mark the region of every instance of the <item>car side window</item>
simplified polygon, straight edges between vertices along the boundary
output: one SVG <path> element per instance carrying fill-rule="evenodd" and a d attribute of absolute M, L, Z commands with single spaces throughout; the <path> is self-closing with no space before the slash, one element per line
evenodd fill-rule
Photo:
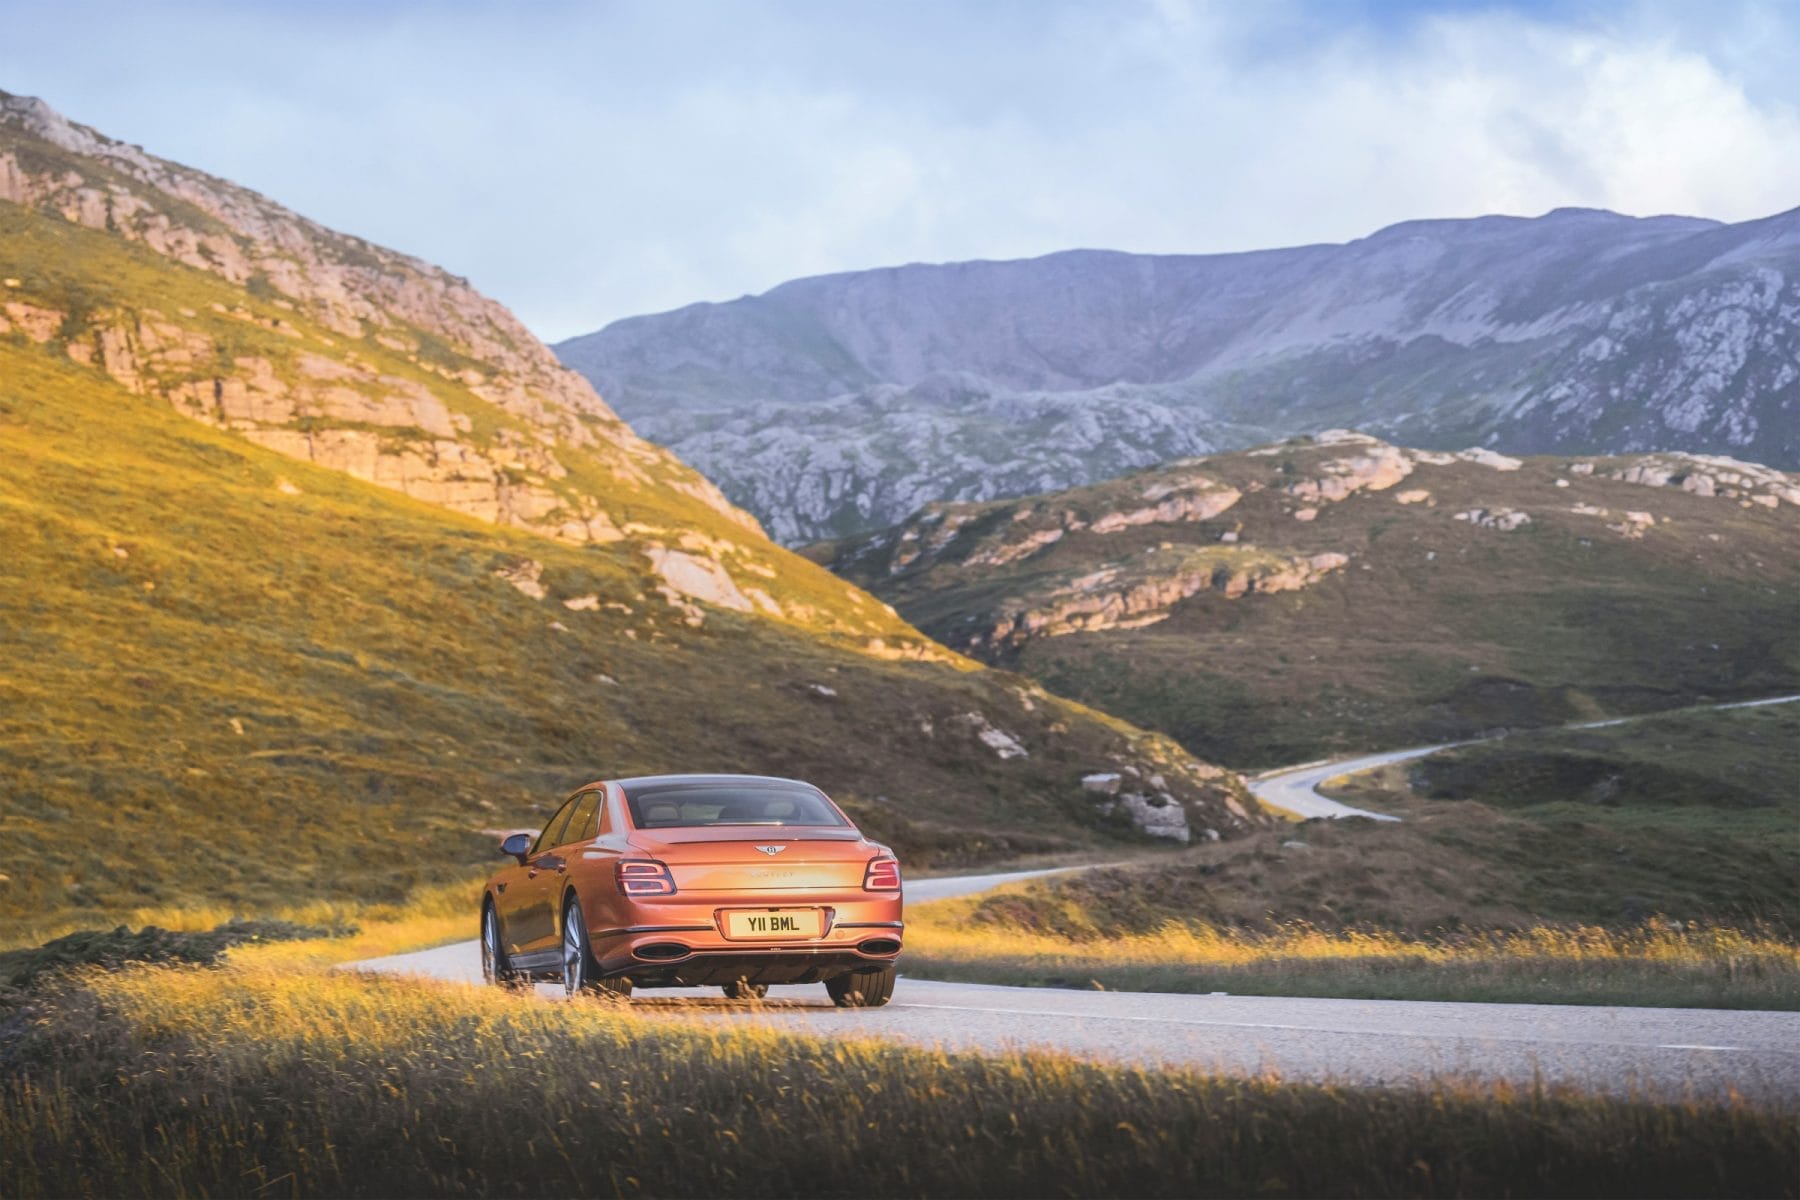
<path fill-rule="evenodd" d="M 595 835 L 596 818 L 600 794 L 590 791 L 579 795 L 565 830 L 555 844 L 571 843 L 589 840 Z"/>
<path fill-rule="evenodd" d="M 546 824 L 531 848 L 530 854 L 534 855 L 559 843 L 563 827 L 567 825 L 577 798 L 573 798 L 565 803 Z"/>

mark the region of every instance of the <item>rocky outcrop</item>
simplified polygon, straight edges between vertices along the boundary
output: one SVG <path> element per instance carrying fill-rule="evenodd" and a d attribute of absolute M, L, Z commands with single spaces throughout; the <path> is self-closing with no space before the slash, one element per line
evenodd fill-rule
<path fill-rule="evenodd" d="M 1241 499 L 1241 492 L 1200 475 L 1177 481 L 1159 481 L 1144 490 L 1142 497 L 1147 503 L 1141 506 L 1115 509 L 1095 519 L 1087 527 L 1096 533 L 1103 534 L 1151 524 L 1200 522 L 1211 519 L 1230 508 Z"/>
<path fill-rule="evenodd" d="M 654 486 L 688 496 L 750 532 L 756 524 L 674 456 L 634 435 L 580 376 L 564 368 L 511 314 L 462 280 L 428 264 L 319 226 L 256 194 L 71 123 L 37 100 L 0 94 L 0 199 L 130 243 L 241 289 L 244 300 L 191 307 L 100 306 L 74 313 L 14 299 L 0 305 L 0 334 L 16 329 L 40 344 L 60 337 L 71 360 L 102 370 L 134 393 L 160 396 L 189 416 L 242 433 L 260 444 L 479 518 L 581 542 L 617 540 L 610 490 L 572 482 L 572 462 L 596 467 L 625 490 Z M 9 282 L 30 291 L 31 278 Z"/>
<path fill-rule="evenodd" d="M 967 565 L 996 567 L 1003 566 L 1026 559 L 1062 539 L 1069 529 L 1061 525 L 1031 531 L 1010 540 L 1003 539 L 990 546 L 975 550 L 964 560 Z M 919 559 L 923 553 L 923 547 L 919 547 L 917 552 L 911 553 L 903 560 L 898 556 L 890 570 L 896 573 Z"/>
<path fill-rule="evenodd" d="M 1597 478 L 1646 487 L 1673 489 L 1696 497 L 1734 504 L 1742 508 L 1776 510 L 1785 505 L 1800 506 L 1800 477 L 1783 471 L 1722 456 L 1669 453 L 1618 459 L 1607 462 L 1580 461 L 1567 465 L 1567 475 L 1576 479 Z M 1647 510 L 1621 509 L 1616 515 L 1611 507 L 1581 502 L 1568 507 L 1572 514 L 1600 518 L 1608 530 L 1629 540 L 1642 539 L 1648 531 L 1667 519 Z"/>
<path fill-rule="evenodd" d="M 1002 760 L 1027 757 L 1029 753 L 1023 744 L 1013 735 L 992 725 L 984 715 L 979 713 L 968 713 L 953 719 L 952 724 L 968 729 L 978 742 Z"/>
<path fill-rule="evenodd" d="M 1143 836 L 1183 843 L 1221 840 L 1221 828 L 1236 833 L 1272 820 L 1242 789 L 1242 781 L 1213 767 L 1187 761 L 1180 770 L 1157 770 L 1126 762 L 1116 769 L 1086 774 L 1078 781 L 1082 794 L 1101 816 L 1124 821 Z"/>
<path fill-rule="evenodd" d="M 1032 638 L 1142 627 L 1169 619 L 1178 604 L 1206 591 L 1234 600 L 1250 594 L 1270 594 L 1304 588 L 1348 564 L 1347 556 L 1335 551 L 1309 556 L 1283 556 L 1257 550 L 1223 545 L 1204 548 L 1162 549 L 1073 578 L 1062 586 L 1013 602 L 1001 601 L 992 612 L 977 618 L 966 643 L 972 648 L 987 649 L 1017 645 Z"/>
<path fill-rule="evenodd" d="M 695 601 L 730 610 L 748 612 L 755 608 L 754 603 L 737 585 L 727 570 L 714 559 L 654 545 L 646 551 L 652 568 L 661 580 L 659 589 L 671 606 L 680 609 L 690 625 L 701 625 L 704 620 L 704 613 L 689 601 Z"/>
<path fill-rule="evenodd" d="M 40 103 L 0 93 L 0 200 L 19 207 L 20 236 L 54 246 L 69 269 L 55 276 L 23 271 L 0 282 L 0 336 L 34 345 L 200 421 L 269 449 L 473 518 L 583 544 L 626 543 L 627 560 L 642 563 L 649 588 L 690 625 L 721 609 L 769 616 L 836 633 L 881 658 L 947 657 L 854 588 L 829 582 L 804 601 L 776 601 L 776 581 L 783 570 L 809 570 L 770 546 L 754 520 L 725 501 L 712 483 L 626 427 L 581 377 L 561 366 L 506 310 L 439 268 L 315 225 L 265 198 L 66 121 Z"/>
<path fill-rule="evenodd" d="M 1364 439 L 1368 447 L 1364 452 L 1348 456 L 1328 459 L 1309 468 L 1317 474 L 1286 485 L 1285 492 L 1308 503 L 1341 501 L 1356 491 L 1381 491 L 1392 487 L 1412 473 L 1413 461 L 1404 450 L 1369 439 Z M 1330 444 L 1343 442 L 1340 437 Z"/>
<path fill-rule="evenodd" d="M 1318 505 L 1343 501 L 1355 493 L 1385 491 L 1411 476 L 1417 465 L 1448 466 L 1464 462 L 1503 472 L 1517 472 L 1523 465 L 1522 460 L 1477 447 L 1454 453 L 1396 447 L 1367 434 L 1344 430 L 1327 430 L 1313 437 L 1249 452 L 1250 456 L 1296 455 L 1313 447 L 1315 460 L 1294 465 L 1304 477 L 1286 484 L 1283 491 L 1308 505 L 1294 512 L 1295 518 L 1306 521 L 1317 517 Z M 1430 489 L 1416 488 L 1398 493 L 1395 498 L 1402 505 L 1430 501 Z M 1317 453 L 1345 446 L 1357 448 L 1356 454 L 1318 459 Z"/>
<path fill-rule="evenodd" d="M 534 560 L 522 559 L 504 564 L 494 569 L 494 575 L 511 586 L 530 599 L 543 600 L 547 593 L 541 581 L 544 569 L 543 563 Z"/>
<path fill-rule="evenodd" d="M 1800 506 L 1800 475 L 1723 456 L 1668 453 L 1614 461 L 1599 472 L 1606 478 L 1651 487 L 1672 487 L 1702 497 L 1726 499 L 1773 508 L 1783 504 Z M 1596 464 L 1584 461 L 1568 468 L 1573 475 L 1595 475 Z"/>
<path fill-rule="evenodd" d="M 1242 492 L 1199 469 L 1203 459 L 1169 465 L 1151 473 L 1061 494 L 1054 503 L 962 504 L 929 506 L 889 533 L 859 544 L 853 552 L 860 566 L 885 557 L 885 574 L 890 577 L 923 571 L 945 562 L 968 568 L 1003 568 L 1032 558 L 1073 534 L 1083 532 L 1104 536 L 1157 525 L 1186 525 L 1212 520 L 1241 501 Z"/>
<path fill-rule="evenodd" d="M 1473 463 L 1504 472 L 1518 471 L 1523 465 L 1522 460 L 1494 452 L 1484 448 L 1474 447 L 1459 452 L 1455 457 L 1459 460 Z"/>
<path fill-rule="evenodd" d="M 1531 517 L 1523 511 L 1508 509 L 1492 509 L 1477 507 L 1453 514 L 1455 520 L 1467 522 L 1476 527 L 1506 532 L 1511 532 L 1531 523 Z"/>
<path fill-rule="evenodd" d="M 58 310 L 42 307 L 19 301 L 0 304 L 0 334 L 16 331 L 29 340 L 40 345 L 46 343 L 58 334 L 66 318 L 66 314 Z"/>

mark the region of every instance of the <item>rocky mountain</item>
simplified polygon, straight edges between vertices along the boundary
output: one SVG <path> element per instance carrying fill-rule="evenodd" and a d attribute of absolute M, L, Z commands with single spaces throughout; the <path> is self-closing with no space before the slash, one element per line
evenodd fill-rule
<path fill-rule="evenodd" d="M 599 775 L 687 769 L 767 771 L 815 778 L 917 865 L 979 862 L 1114 842 L 1235 835 L 1269 823 L 1236 777 L 1144 732 L 944 650 L 861 590 L 775 544 L 676 456 L 639 438 L 500 306 L 433 266 L 322 228 L 255 194 L 68 122 L 38 101 L 4 95 L 0 104 L 0 820 L 0 912 L 14 919 L 198 902 L 248 908 L 307 898 L 399 899 L 413 885 L 490 865 L 494 829 L 530 825 L 562 791 Z M 1099 772 L 1142 783 L 1099 797 L 1081 782 Z"/>
<path fill-rule="evenodd" d="M 1481 447 L 1452 452 L 1398 447 L 1359 432 L 1331 431 L 1242 452 L 1183 460 L 1105 483 L 1004 502 L 932 504 L 887 531 L 814 547 L 809 553 L 883 598 L 940 641 L 1176 737 L 1194 752 L 1241 768 L 1303 760 L 1334 751 L 1467 738 L 1488 730 L 1800 690 L 1800 476 L 1723 457 L 1679 453 L 1588 458 L 1510 457 Z"/>
<path fill-rule="evenodd" d="M 1427 449 L 1479 445 L 1510 454 L 1688 451 L 1800 467 L 1800 209 L 1741 224 L 1560 209 L 1541 217 L 1405 222 L 1351 243 L 1213 256 L 1152 256 L 1078 250 L 1026 261 L 917 265 L 797 280 L 757 296 L 624 320 L 556 346 L 559 356 L 598 385 L 641 434 L 678 450 L 788 543 L 866 531 L 901 520 L 923 500 L 979 500 L 1094 482 L 1135 466 L 1347 425 Z"/>
<path fill-rule="evenodd" d="M 160 398 L 185 415 L 272 449 L 494 524 L 525 529 L 579 545 L 614 545 L 648 563 L 660 591 L 693 622 L 705 619 L 700 605 L 762 614 L 837 633 L 891 654 L 936 654 L 863 596 L 822 575 L 800 581 L 750 517 L 674 454 L 637 436 L 579 375 L 564 366 L 503 307 L 436 266 L 325 228 L 235 184 L 157 157 L 66 119 L 39 99 L 0 94 L 0 333 L 46 347 L 102 374 L 135 395 Z M 781 600 L 769 583 L 787 580 Z"/>

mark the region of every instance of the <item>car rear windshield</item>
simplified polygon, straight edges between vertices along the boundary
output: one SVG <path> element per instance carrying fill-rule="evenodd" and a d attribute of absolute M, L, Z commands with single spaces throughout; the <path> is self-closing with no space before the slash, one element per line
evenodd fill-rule
<path fill-rule="evenodd" d="M 788 786 L 748 784 L 670 784 L 627 791 L 627 801 L 634 826 L 643 829 L 737 825 L 846 827 L 847 822 L 820 792 Z"/>

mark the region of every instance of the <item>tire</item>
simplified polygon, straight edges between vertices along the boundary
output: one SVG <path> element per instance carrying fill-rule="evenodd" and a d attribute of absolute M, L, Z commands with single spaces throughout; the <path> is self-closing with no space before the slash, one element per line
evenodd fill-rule
<path fill-rule="evenodd" d="M 826 981 L 825 985 L 832 1000 L 838 1007 L 880 1007 L 888 1003 L 892 995 L 897 972 L 894 964 L 865 968 L 851 971 Z"/>
<path fill-rule="evenodd" d="M 494 905 L 490 902 L 483 905 L 481 931 L 482 970 L 484 982 L 489 985 L 510 988 L 521 986 L 521 981 L 510 965 L 501 935 L 498 916 Z"/>
<path fill-rule="evenodd" d="M 578 899 L 571 894 L 563 909 L 561 944 L 565 994 L 571 998 L 581 995 L 608 996 L 622 999 L 630 997 L 633 983 L 627 978 L 599 978 L 598 965 L 593 957 L 586 925 Z"/>
<path fill-rule="evenodd" d="M 769 984 L 753 984 L 741 979 L 722 985 L 722 991 L 729 1000 L 761 1000 L 767 995 Z"/>

